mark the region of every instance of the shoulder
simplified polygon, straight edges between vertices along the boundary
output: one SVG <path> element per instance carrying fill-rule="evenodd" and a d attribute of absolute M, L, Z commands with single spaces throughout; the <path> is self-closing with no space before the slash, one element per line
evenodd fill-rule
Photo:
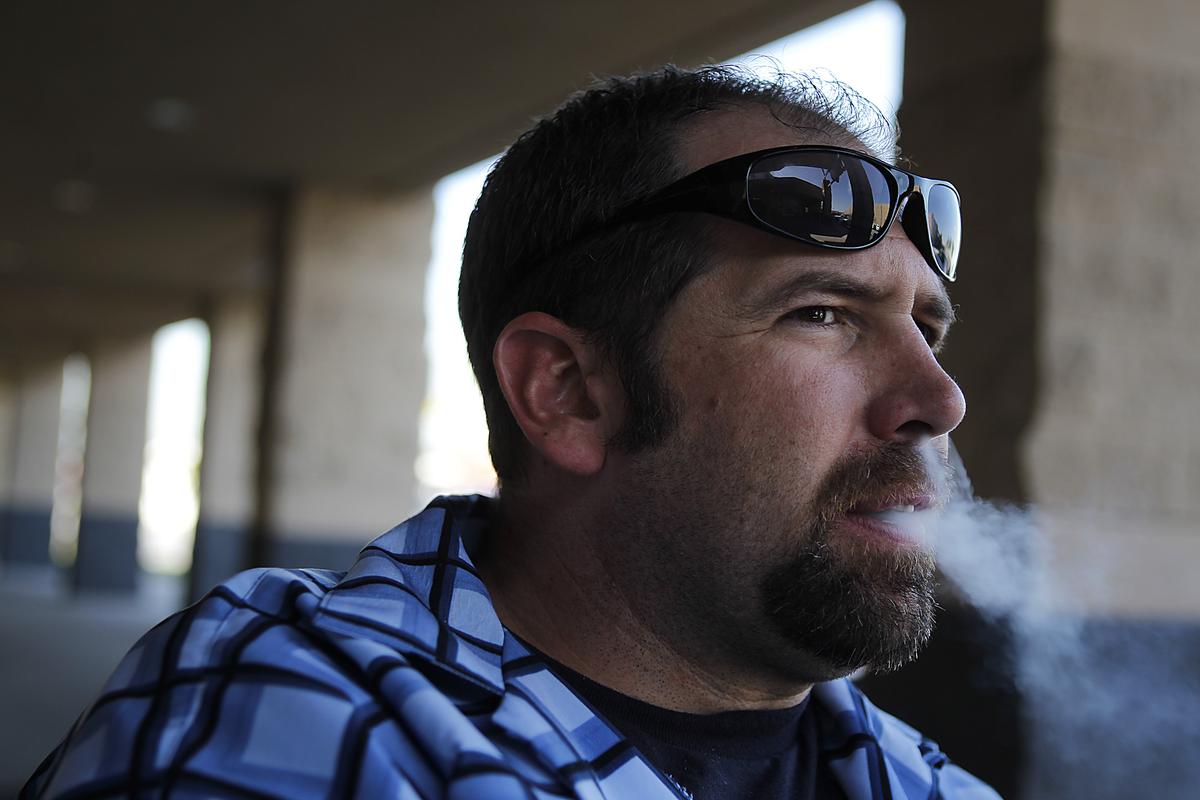
<path fill-rule="evenodd" d="M 814 696 L 824 711 L 823 748 L 830 752 L 830 767 L 845 782 L 864 781 L 874 771 L 891 786 L 895 797 L 912 798 L 943 798 L 947 800 L 999 800 L 999 796 L 991 787 L 952 762 L 936 743 L 908 724 L 876 707 L 850 680 L 844 679 L 814 686 Z"/>
<path fill-rule="evenodd" d="M 323 601 L 343 576 L 323 571 L 265 569 L 241 573 L 215 589 L 199 603 L 165 620 L 145 635 L 123 659 L 97 699 L 25 787 L 22 797 L 90 796 L 151 790 L 162 794 L 277 797 L 434 796 L 455 777 L 455 765 L 474 729 L 442 688 L 431 683 L 428 667 L 417 669 L 402 653 L 381 643 L 331 632 L 314 623 Z M 435 742 L 424 731 L 432 726 L 443 739 Z M 432 724 L 424 718 L 431 715 L 442 717 Z"/>

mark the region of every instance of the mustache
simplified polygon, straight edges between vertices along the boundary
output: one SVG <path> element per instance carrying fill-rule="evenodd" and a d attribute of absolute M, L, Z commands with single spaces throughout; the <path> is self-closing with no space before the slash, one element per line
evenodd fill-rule
<path fill-rule="evenodd" d="M 944 503 L 950 468 L 947 458 L 928 446 L 887 443 L 870 449 L 851 452 L 837 462 L 816 494 L 814 508 L 821 520 L 827 523 L 844 516 L 857 506 L 890 505 L 912 497 L 928 497 L 936 504 Z M 922 447 L 935 456 L 931 457 L 922 452 Z M 937 470 L 931 473 L 931 464 Z"/>

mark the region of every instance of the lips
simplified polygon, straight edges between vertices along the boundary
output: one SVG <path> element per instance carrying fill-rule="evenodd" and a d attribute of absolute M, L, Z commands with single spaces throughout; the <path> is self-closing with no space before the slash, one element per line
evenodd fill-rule
<path fill-rule="evenodd" d="M 927 510 L 935 505 L 935 499 L 931 493 L 923 492 L 916 492 L 879 498 L 858 503 L 851 507 L 848 513 L 869 515 L 893 512 L 906 513 Z"/>
<path fill-rule="evenodd" d="M 847 519 L 870 531 L 906 541 L 925 541 L 936 515 L 936 505 L 933 495 L 925 493 L 917 493 L 860 503 L 852 507 L 846 514 Z"/>
<path fill-rule="evenodd" d="M 816 495 L 813 505 L 822 520 L 855 536 L 877 537 L 911 545 L 916 540 L 931 540 L 936 532 L 939 509 L 947 499 L 939 456 L 909 444 L 893 442 L 850 452 L 836 463 Z"/>

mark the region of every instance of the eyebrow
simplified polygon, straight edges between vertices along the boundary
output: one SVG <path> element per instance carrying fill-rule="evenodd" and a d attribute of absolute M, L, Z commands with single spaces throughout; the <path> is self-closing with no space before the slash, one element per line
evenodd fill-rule
<path fill-rule="evenodd" d="M 818 292 L 876 303 L 884 302 L 891 293 L 884 288 L 866 283 L 839 272 L 824 270 L 813 270 L 799 273 L 784 282 L 766 288 L 739 305 L 739 313 L 749 318 L 757 318 L 772 311 L 785 308 L 792 303 L 796 296 L 811 292 Z M 939 324 L 945 333 L 955 321 L 956 314 L 945 289 L 939 285 L 939 291 L 922 293 L 917 299 L 917 310 L 924 316 Z"/>

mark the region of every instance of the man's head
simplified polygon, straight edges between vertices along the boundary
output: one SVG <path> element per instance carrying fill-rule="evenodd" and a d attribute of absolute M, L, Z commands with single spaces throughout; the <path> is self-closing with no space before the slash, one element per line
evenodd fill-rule
<path fill-rule="evenodd" d="M 519 138 L 493 168 L 472 217 L 465 242 L 459 306 L 471 360 L 484 399 L 493 463 L 503 484 L 520 481 L 526 456 L 525 439 L 501 392 L 492 362 L 493 348 L 504 325 L 523 312 L 543 311 L 584 332 L 613 360 L 628 393 L 629 421 L 614 443 L 634 451 L 660 440 L 671 424 L 672 412 L 659 387 L 652 355 L 652 337 L 666 307 L 683 285 L 708 267 L 711 258 L 705 222 L 690 215 L 674 215 L 608 228 L 602 226 L 617 210 L 686 174 L 679 147 L 714 114 L 729 110 L 753 111 L 781 120 L 802 137 L 839 143 L 889 156 L 894 145 L 893 129 L 876 108 L 843 85 L 785 74 L 770 82 L 733 67 L 711 67 L 695 71 L 668 69 L 634 78 L 617 78 L 574 97 Z"/>
<path fill-rule="evenodd" d="M 669 72 L 618 82 L 582 95 L 520 139 L 490 177 L 467 234 L 460 301 L 469 345 L 492 428 L 492 450 L 502 480 L 522 482 L 532 460 L 541 480 L 556 472 L 572 475 L 597 500 L 578 519 L 606 573 L 633 611 L 675 651 L 734 670 L 745 659 L 781 675 L 821 680 L 869 663 L 887 669 L 912 658 L 932 625 L 932 560 L 906 513 L 936 502 L 934 480 L 918 448 L 947 434 L 963 416 L 963 397 L 933 355 L 949 323 L 949 304 L 939 279 L 897 224 L 882 243 L 857 251 L 820 250 L 708 214 L 676 213 L 603 227 L 618 210 L 700 168 L 741 154 L 788 145 L 826 145 L 887 154 L 886 125 L 846 95 L 832 99 L 811 83 L 771 84 L 712 69 L 701 73 Z"/>

